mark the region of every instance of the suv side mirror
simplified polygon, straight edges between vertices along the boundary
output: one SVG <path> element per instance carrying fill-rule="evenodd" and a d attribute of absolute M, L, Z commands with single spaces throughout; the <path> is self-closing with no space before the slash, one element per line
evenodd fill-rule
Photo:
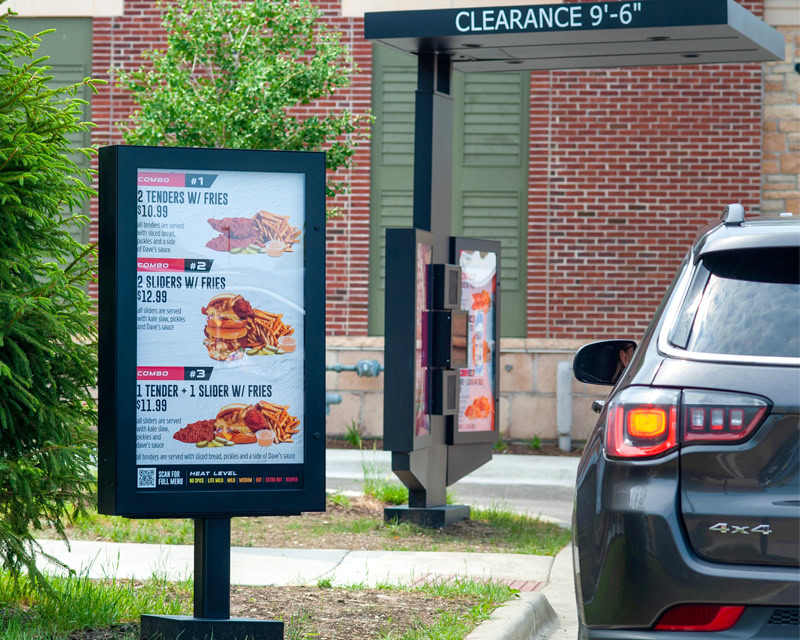
<path fill-rule="evenodd" d="M 615 384 L 630 361 L 637 344 L 630 340 L 607 340 L 588 344 L 578 350 L 573 361 L 573 371 L 577 380 L 590 384 L 611 386 Z"/>

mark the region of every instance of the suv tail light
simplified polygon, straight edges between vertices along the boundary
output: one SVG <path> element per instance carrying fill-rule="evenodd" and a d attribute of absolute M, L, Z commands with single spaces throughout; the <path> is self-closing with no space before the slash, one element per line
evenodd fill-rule
<path fill-rule="evenodd" d="M 728 630 L 736 624 L 744 611 L 745 606 L 701 605 L 680 605 L 669 609 L 659 620 L 655 628 L 658 631 L 695 631 L 708 632 Z"/>
<path fill-rule="evenodd" d="M 747 439 L 762 422 L 770 407 L 766 400 L 758 397 L 741 394 L 695 390 L 680 390 L 643 387 L 629 387 L 618 394 L 608 406 L 606 432 L 606 449 L 608 457 L 627 458 L 645 458 L 659 455 L 683 445 L 706 443 L 731 443 Z"/>
<path fill-rule="evenodd" d="M 686 390 L 683 394 L 682 402 L 683 412 L 683 425 L 681 441 L 686 443 L 738 441 L 747 438 L 761 422 L 770 406 L 765 400 L 757 397 L 739 394 L 693 390 Z"/>
<path fill-rule="evenodd" d="M 680 391 L 665 389 L 655 389 L 644 387 L 629 387 L 621 392 L 610 405 L 607 416 L 606 442 L 608 455 L 614 457 L 648 457 L 658 455 L 677 447 L 678 441 L 678 423 Z"/>

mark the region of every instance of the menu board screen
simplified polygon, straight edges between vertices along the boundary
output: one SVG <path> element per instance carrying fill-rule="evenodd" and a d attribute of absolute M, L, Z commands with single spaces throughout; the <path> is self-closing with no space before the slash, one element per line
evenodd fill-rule
<path fill-rule="evenodd" d="M 303 234 L 305 210 L 304 174 L 155 169 L 141 168 L 137 170 L 136 445 L 136 489 L 203 490 L 223 484 L 243 490 L 303 486 L 304 388 L 303 382 L 304 286 Z"/>
<path fill-rule="evenodd" d="M 460 390 L 458 424 L 458 432 L 470 432 L 493 431 L 495 427 L 496 328 L 497 270 L 497 253 L 474 250 L 460 250 L 457 260 L 462 272 L 462 310 L 468 311 L 467 368 L 460 370 Z"/>

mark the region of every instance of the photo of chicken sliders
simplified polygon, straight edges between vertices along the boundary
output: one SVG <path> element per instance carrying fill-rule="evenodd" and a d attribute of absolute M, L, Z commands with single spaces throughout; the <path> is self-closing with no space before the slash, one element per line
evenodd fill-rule
<path fill-rule="evenodd" d="M 256 442 L 255 433 L 259 430 L 266 428 L 267 424 L 262 414 L 256 406 L 239 403 L 234 403 L 225 406 L 219 411 L 215 420 L 215 430 L 223 436 L 228 435 L 235 444 L 248 444 Z"/>
<path fill-rule="evenodd" d="M 244 355 L 247 345 L 248 319 L 254 317 L 254 312 L 249 302 L 239 295 L 224 293 L 213 297 L 209 302 L 207 307 L 202 307 L 201 312 L 208 317 L 206 326 L 204 344 L 207 348 L 210 358 L 221 361 L 232 361 L 241 359 Z"/>

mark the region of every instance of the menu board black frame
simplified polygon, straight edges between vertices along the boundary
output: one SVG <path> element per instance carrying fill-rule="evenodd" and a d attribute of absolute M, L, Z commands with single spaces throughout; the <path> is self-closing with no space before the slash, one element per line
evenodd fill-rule
<path fill-rule="evenodd" d="M 450 237 L 450 262 L 455 265 L 459 265 L 459 254 L 463 251 L 474 251 L 494 253 L 497 259 L 495 300 L 494 311 L 495 316 L 494 329 L 495 361 L 493 386 L 494 400 L 494 428 L 490 431 L 459 431 L 458 422 L 460 415 L 460 407 L 457 415 L 448 416 L 447 443 L 451 445 L 487 443 L 498 442 L 500 438 L 499 429 L 499 368 L 500 362 L 499 355 L 500 335 L 499 337 L 501 293 L 501 244 L 496 241 L 492 241 L 461 237 Z"/>
<path fill-rule="evenodd" d="M 415 360 L 416 324 L 418 313 L 429 313 L 432 296 L 430 289 L 430 269 L 426 275 L 429 291 L 429 299 L 425 309 L 419 309 L 417 303 L 417 253 L 419 244 L 429 248 L 432 259 L 435 236 L 429 232 L 413 228 L 392 229 L 386 229 L 386 305 L 385 388 L 392 391 L 384 394 L 384 446 L 385 450 L 407 452 L 427 448 L 433 444 L 432 432 L 433 428 L 430 401 L 425 409 L 429 422 L 428 432 L 416 435 L 415 414 L 416 364 Z M 432 383 L 429 364 L 426 374 L 429 393 Z M 431 342 L 429 322 L 426 326 L 428 345 Z"/>
<path fill-rule="evenodd" d="M 158 517 L 217 517 L 286 515 L 325 510 L 325 153 L 156 147 L 110 146 L 99 149 L 99 398 L 98 511 L 105 514 L 139 518 Z M 238 490 L 210 488 L 196 491 L 141 490 L 136 488 L 136 399 L 133 392 L 137 381 L 137 212 L 136 208 L 137 170 L 146 169 L 256 172 L 304 175 L 305 231 L 300 246 L 304 255 L 304 391 L 303 486 L 295 489 L 258 489 Z"/>

